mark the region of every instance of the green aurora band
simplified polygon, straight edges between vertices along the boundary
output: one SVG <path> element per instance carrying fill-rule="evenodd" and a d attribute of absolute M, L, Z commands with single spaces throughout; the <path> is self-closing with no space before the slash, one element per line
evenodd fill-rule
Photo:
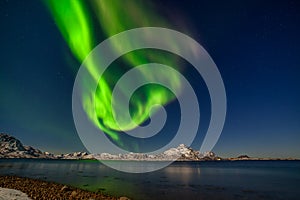
<path fill-rule="evenodd" d="M 105 0 L 98 1 L 64 0 L 47 0 L 45 2 L 59 29 L 73 54 L 79 62 L 83 61 L 96 45 L 94 26 L 96 20 L 106 37 L 109 37 L 126 30 L 139 27 L 156 26 L 169 27 L 157 14 L 152 12 L 149 5 L 145 6 L 146 1 L 127 1 Z M 149 112 L 152 106 L 156 104 L 165 105 L 172 101 L 176 96 L 164 87 L 153 84 L 148 85 L 139 89 L 140 92 L 130 98 L 130 111 L 132 123 L 122 119 L 122 111 L 129 108 L 124 106 L 112 109 L 112 91 L 115 84 L 120 77 L 120 74 L 108 71 L 100 80 L 96 75 L 97 68 L 102 66 L 91 62 L 86 65 L 94 81 L 98 81 L 98 87 L 96 93 L 92 94 L 94 98 L 94 105 L 91 100 L 91 92 L 88 85 L 83 85 L 84 91 L 82 95 L 84 104 L 83 106 L 91 121 L 120 145 L 123 145 L 119 136 L 120 132 L 133 129 L 144 122 L 149 118 Z M 123 61 L 126 65 L 132 67 L 151 62 L 156 62 L 171 66 L 178 70 L 177 59 L 164 54 L 150 51 L 146 53 L 140 52 L 130 53 L 122 56 Z M 174 74 L 158 74 L 154 76 L 162 76 L 170 82 L 175 89 L 180 90 L 180 82 L 178 77 Z M 131 43 L 130 38 L 122 44 L 112 44 L 116 53 L 125 47 L 130 47 Z M 117 85 L 124 93 L 126 96 L 126 85 L 121 86 Z M 93 19 L 90 15 L 93 10 L 96 15 L 97 20 Z M 116 110 L 118 117 L 118 122 L 115 121 L 114 116 Z M 148 74 L 140 74 L 147 80 Z M 92 11 L 87 8 L 93 8 Z M 124 66 L 119 67 L 121 70 Z M 177 42 L 173 42 L 175 46 Z"/>

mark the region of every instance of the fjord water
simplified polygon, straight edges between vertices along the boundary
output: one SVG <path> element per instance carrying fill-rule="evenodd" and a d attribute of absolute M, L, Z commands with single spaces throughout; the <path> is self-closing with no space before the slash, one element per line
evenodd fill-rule
<path fill-rule="evenodd" d="M 144 200 L 153 199 L 256 199 L 299 199 L 300 195 L 300 161 L 220 161 L 198 162 L 175 162 L 165 168 L 155 172 L 140 174 L 132 174 L 117 171 L 108 167 L 97 161 L 63 160 L 42 160 L 20 159 L 0 159 L 0 175 L 15 175 L 67 184 L 92 191 L 99 191 L 118 196 L 126 196 L 132 199 L 140 199 Z M 152 167 L 158 162 L 148 162 L 143 163 L 143 167 Z M 110 161 L 113 162 L 120 162 L 120 166 L 124 161 Z M 134 162 L 126 161 L 134 166 Z"/>

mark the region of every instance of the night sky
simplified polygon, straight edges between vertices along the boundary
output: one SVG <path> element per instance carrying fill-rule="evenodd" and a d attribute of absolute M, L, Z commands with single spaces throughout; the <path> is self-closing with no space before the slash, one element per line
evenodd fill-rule
<path fill-rule="evenodd" d="M 171 24 L 173 29 L 185 32 L 199 42 L 208 52 L 218 67 L 225 85 L 227 97 L 227 116 L 224 128 L 221 136 L 213 151 L 221 156 L 236 156 L 240 154 L 263 157 L 300 157 L 300 36 L 300 1 L 294 1 L 195 1 L 169 1 L 153 1 L 155 12 Z M 44 4 L 38 0 L 26 1 L 19 0 L 11 1 L 0 0 L 0 7 L 0 52 L 1 65 L 0 70 L 0 132 L 8 133 L 20 139 L 24 144 L 36 147 L 42 150 L 56 153 L 86 150 L 79 139 L 74 124 L 72 114 L 72 90 L 77 70 L 81 64 L 75 59 Z M 206 100 L 201 101 L 201 123 L 199 134 L 191 147 L 200 148 L 203 136 L 200 132 L 206 130 L 210 113 L 209 106 L 209 98 L 203 84 L 193 86 L 198 93 L 198 97 L 206 96 Z M 187 77 L 192 78 L 191 82 L 199 82 L 197 78 L 192 77 L 192 73 L 186 65 Z M 98 43 L 105 39 L 99 28 L 91 27 L 99 32 Z M 172 115 L 177 116 L 174 110 Z M 173 105 L 169 105 L 171 110 Z"/>

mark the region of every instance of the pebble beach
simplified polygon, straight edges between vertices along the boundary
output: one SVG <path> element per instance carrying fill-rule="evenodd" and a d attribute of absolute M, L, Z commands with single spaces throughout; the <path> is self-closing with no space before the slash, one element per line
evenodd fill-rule
<path fill-rule="evenodd" d="M 6 198 L 15 199 L 25 199 L 52 200 L 52 199 L 59 200 L 81 200 L 85 199 L 90 200 L 130 200 L 125 197 L 115 197 L 106 195 L 100 192 L 92 192 L 65 185 L 52 182 L 48 182 L 39 180 L 22 177 L 10 176 L 0 176 L 0 200 L 2 199 L 9 200 Z"/>

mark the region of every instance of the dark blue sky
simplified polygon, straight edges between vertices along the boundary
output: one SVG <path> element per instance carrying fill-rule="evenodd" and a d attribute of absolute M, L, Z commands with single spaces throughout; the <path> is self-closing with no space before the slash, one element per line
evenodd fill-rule
<path fill-rule="evenodd" d="M 217 65 L 223 78 L 227 93 L 228 109 L 224 130 L 214 150 L 218 154 L 222 156 L 235 156 L 239 154 L 248 154 L 252 156 L 291 157 L 300 157 L 300 38 L 300 1 L 280 1 L 208 1 L 193 1 L 181 2 L 167 1 L 154 3 L 161 14 L 169 19 L 175 19 L 174 26 L 176 30 L 181 30 L 180 24 L 184 24 L 190 31 L 190 35 L 200 43 L 209 53 Z M 45 7 L 40 1 L 6 1 L 0 0 L 0 22 L 1 26 L 0 49 L 1 66 L 0 71 L 0 131 L 9 133 L 17 137 L 25 144 L 37 147 L 45 151 L 60 152 L 80 151 L 85 149 L 78 138 L 72 118 L 71 97 L 73 84 L 76 73 L 73 66 L 80 66 L 70 52 L 68 47 Z M 204 109 L 204 117 L 209 117 L 209 108 Z M 197 141 L 201 141 L 201 134 L 193 145 L 198 146 Z M 196 89 L 201 93 L 202 87 Z"/>

